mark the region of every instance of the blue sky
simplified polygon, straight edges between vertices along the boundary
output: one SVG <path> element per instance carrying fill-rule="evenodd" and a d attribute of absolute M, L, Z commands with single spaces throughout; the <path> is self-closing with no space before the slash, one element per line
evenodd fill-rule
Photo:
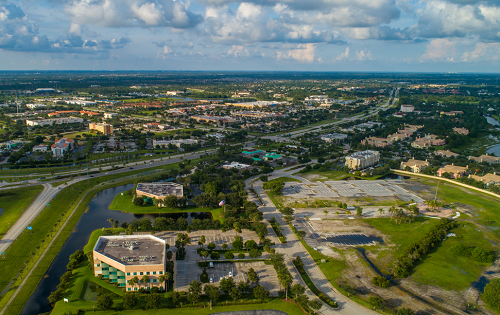
<path fill-rule="evenodd" d="M 237 1 L 226 0 L 0 0 L 0 70 L 281 70 L 348 71 L 488 72 L 500 72 L 500 0 L 475 1 L 471 0 L 262 0 Z"/>

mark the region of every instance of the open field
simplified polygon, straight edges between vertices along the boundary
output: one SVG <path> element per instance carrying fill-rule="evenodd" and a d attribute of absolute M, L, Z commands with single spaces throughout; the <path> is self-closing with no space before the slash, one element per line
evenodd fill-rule
<path fill-rule="evenodd" d="M 125 193 L 122 195 L 117 193 L 108 209 L 112 210 L 116 210 L 124 212 L 129 212 L 137 214 L 160 213 L 171 213 L 194 212 L 207 212 L 211 213 L 214 219 L 218 219 L 222 222 L 224 222 L 223 212 L 223 208 L 221 207 L 213 209 L 214 208 L 202 208 L 194 206 L 186 206 L 182 208 L 157 207 L 153 205 L 149 204 L 141 206 L 137 206 L 133 204 L 132 200 L 132 196 Z"/>
<path fill-rule="evenodd" d="M 47 253 L 42 259 L 33 273 L 7 310 L 5 314 L 18 314 L 51 263 L 65 242 L 87 206 L 95 194 L 104 189 L 126 184 L 133 182 L 138 178 L 127 178 L 132 175 L 145 173 L 144 178 L 158 176 L 160 172 L 151 174 L 151 169 L 167 169 L 178 167 L 177 163 L 145 170 L 138 170 L 116 175 L 110 175 L 98 178 L 92 178 L 89 183 L 83 181 L 65 188 L 51 201 L 51 206 L 44 209 L 33 222 L 33 234 L 26 231 L 22 233 L 6 251 L 6 259 L 0 260 L 0 269 L 5 272 L 0 273 L 0 291 L 10 284 L 11 279 L 24 269 L 24 261 L 30 259 L 30 252 L 36 252 L 36 246 L 42 245 L 42 251 L 47 243 L 51 241 L 55 233 L 50 231 L 60 228 L 60 221 L 66 219 L 66 215 L 76 206 L 76 202 L 89 191 L 61 234 L 54 242 Z M 0 307 L 3 307 L 21 281 L 18 277 L 10 289 L 2 298 L 0 302 Z M 111 181 L 106 185 L 97 185 L 106 181 Z M 28 270 L 33 265 L 30 260 Z M 118 178 L 127 177 L 121 182 Z M 42 239 L 46 243 L 41 243 Z"/>
<path fill-rule="evenodd" d="M 38 186 L 33 186 L 0 191 L 0 209 L 3 209 L 3 212 L 0 216 L 0 237 L 4 235 L 10 228 L 14 224 L 43 189 L 43 186 L 37 185 Z"/>
<path fill-rule="evenodd" d="M 458 237 L 449 237 L 443 242 L 429 253 L 425 260 L 416 266 L 414 273 L 410 279 L 422 284 L 434 285 L 449 290 L 460 291 L 469 287 L 473 282 L 477 280 L 484 270 L 489 264 L 481 263 L 477 262 L 470 258 L 455 256 L 448 251 L 453 246 L 459 244 L 463 244 L 469 247 L 480 247 L 489 250 L 493 250 L 492 244 L 486 239 L 481 231 L 477 229 L 475 225 L 471 223 L 465 223 L 462 227 L 452 230 Z"/>

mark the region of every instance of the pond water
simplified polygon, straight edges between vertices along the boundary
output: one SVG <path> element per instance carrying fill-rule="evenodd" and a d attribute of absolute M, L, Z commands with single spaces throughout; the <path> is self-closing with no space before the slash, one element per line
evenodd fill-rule
<path fill-rule="evenodd" d="M 346 235 L 339 235 L 328 237 L 326 237 L 326 240 L 335 244 L 348 245 L 362 245 L 371 244 L 372 242 L 376 242 L 383 243 L 383 239 L 379 237 L 372 236 L 368 236 L 363 234 L 348 234 Z"/>
<path fill-rule="evenodd" d="M 500 126 L 500 121 L 499 123 L 496 119 L 492 118 L 494 117 L 486 116 L 487 122 L 491 124 L 492 125 L 496 126 Z"/>
<path fill-rule="evenodd" d="M 211 218 L 210 213 L 196 212 L 191 212 L 171 214 L 143 214 L 139 215 L 111 210 L 108 209 L 116 194 L 123 192 L 134 187 L 133 183 L 104 190 L 97 195 L 89 204 L 89 210 L 81 216 L 73 231 L 48 269 L 35 290 L 22 310 L 20 315 L 28 315 L 44 313 L 52 311 L 48 299 L 49 294 L 56 290 L 59 283 L 59 279 L 66 271 L 66 266 L 69 261 L 69 256 L 77 250 L 82 249 L 86 245 L 91 234 L 94 230 L 104 228 L 109 228 L 110 224 L 107 220 L 111 218 L 120 222 L 127 221 L 129 223 L 135 219 L 139 219 L 146 216 L 152 220 L 158 216 L 174 218 L 174 220 L 182 216 L 189 222 L 195 218 L 202 219 Z"/>
<path fill-rule="evenodd" d="M 410 177 L 409 176 L 405 176 L 393 173 L 389 173 L 389 174 L 383 176 L 378 178 L 378 179 L 382 180 L 389 179 L 410 179 Z"/>

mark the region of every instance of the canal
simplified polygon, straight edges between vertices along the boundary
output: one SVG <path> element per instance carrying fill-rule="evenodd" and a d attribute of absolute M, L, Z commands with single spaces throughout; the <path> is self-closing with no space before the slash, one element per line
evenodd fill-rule
<path fill-rule="evenodd" d="M 21 312 L 20 315 L 29 315 L 45 313 L 51 311 L 51 307 L 48 300 L 50 293 L 56 290 L 59 283 L 59 279 L 66 271 L 66 266 L 69 261 L 69 256 L 77 250 L 82 249 L 86 245 L 91 234 L 94 230 L 104 228 L 109 228 L 111 224 L 107 221 L 111 218 L 120 222 L 126 221 L 130 223 L 131 221 L 145 217 L 149 218 L 153 221 L 155 217 L 160 216 L 173 218 L 174 220 L 182 216 L 190 223 L 193 218 L 203 219 L 210 218 L 210 213 L 202 213 L 190 212 L 171 214 L 142 214 L 138 215 L 108 209 L 116 194 L 123 192 L 134 187 L 133 183 L 108 189 L 102 191 L 90 202 L 88 211 L 83 214 L 69 237 L 51 264 Z"/>

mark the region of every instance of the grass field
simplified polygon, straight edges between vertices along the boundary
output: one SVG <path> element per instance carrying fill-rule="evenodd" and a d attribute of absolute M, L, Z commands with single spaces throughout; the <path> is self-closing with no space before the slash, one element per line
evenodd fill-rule
<path fill-rule="evenodd" d="M 139 206 L 134 205 L 132 201 L 132 196 L 125 193 L 123 195 L 119 194 L 116 195 L 113 200 L 109 207 L 110 210 L 116 210 L 125 212 L 129 212 L 137 214 L 160 213 L 171 213 L 194 212 L 207 212 L 211 213 L 214 219 L 218 219 L 222 222 L 224 222 L 223 212 L 223 208 L 221 207 L 213 209 L 214 208 L 202 208 L 194 206 L 187 206 L 183 208 L 178 208 L 156 207 L 150 204 Z"/>
<path fill-rule="evenodd" d="M 138 314 L 151 315 L 169 314 L 174 313 L 177 315 L 191 315 L 194 313 L 202 315 L 207 315 L 213 313 L 252 310 L 263 310 L 270 309 L 282 311 L 290 315 L 303 315 L 305 314 L 297 304 L 285 301 L 278 298 L 270 298 L 267 303 L 259 304 L 234 305 L 222 306 L 213 306 L 212 311 L 208 306 L 208 302 L 206 302 L 206 307 L 196 307 L 166 308 L 146 310 L 138 307 L 144 307 L 144 303 L 140 303 L 136 310 L 121 310 L 93 311 L 92 305 L 97 304 L 94 302 L 84 302 L 65 303 L 60 301 L 56 304 L 56 308 L 52 311 L 51 315 L 62 315 L 66 313 L 73 312 L 80 310 L 88 310 L 84 314 L 107 315 L 134 315 Z M 122 300 L 115 300 L 114 306 L 122 308 Z M 166 304 L 167 298 L 163 297 L 162 304 Z"/>
<path fill-rule="evenodd" d="M 414 273 L 411 278 L 417 282 L 422 284 L 435 285 L 445 289 L 459 291 L 464 290 L 477 280 L 488 264 L 480 263 L 466 257 L 459 257 L 452 255 L 449 251 L 450 247 L 460 243 L 470 247 L 481 247 L 489 250 L 493 250 L 491 243 L 486 239 L 481 231 L 477 229 L 475 225 L 471 223 L 465 223 L 462 227 L 452 230 L 458 237 L 449 237 L 438 246 L 432 250 L 422 262 L 416 266 Z"/>
<path fill-rule="evenodd" d="M 14 224 L 43 189 L 43 186 L 39 185 L 33 186 L 6 190 L 0 191 L 0 209 L 4 208 L 2 216 L 0 214 L 0 236 L 3 236 L 10 228 Z"/>
<path fill-rule="evenodd" d="M 392 258 L 398 256 L 410 245 L 421 238 L 434 226 L 439 222 L 438 220 L 421 217 L 416 217 L 414 222 L 410 224 L 397 224 L 390 222 L 390 218 L 385 218 L 365 219 L 362 221 L 369 224 L 383 234 L 387 236 L 392 244 L 387 244 L 375 246 L 368 246 L 364 248 L 367 250 L 377 254 L 377 260 L 372 261 L 383 273 L 390 273 L 385 269 L 391 267 L 390 262 Z M 385 245 L 391 245 L 389 247 Z"/>
<path fill-rule="evenodd" d="M 499 200 L 490 196 L 448 183 L 445 183 L 435 180 L 419 178 L 416 180 L 422 183 L 433 186 L 437 186 L 438 182 L 440 183 L 437 195 L 437 198 L 448 204 L 459 204 L 468 205 L 474 207 L 471 211 L 474 219 L 488 228 L 489 236 L 496 238 L 496 242 L 500 241 L 500 209 L 498 206 Z"/>
<path fill-rule="evenodd" d="M 51 230 L 60 228 L 60 221 L 66 219 L 66 215 L 76 206 L 76 202 L 82 198 L 85 192 L 89 191 L 76 211 L 62 232 L 49 249 L 22 289 L 4 314 L 18 314 L 57 254 L 63 246 L 88 204 L 96 193 L 104 189 L 130 183 L 138 179 L 128 177 L 132 175 L 143 174 L 146 179 L 153 176 L 157 176 L 162 173 L 154 170 L 175 168 L 179 166 L 177 162 L 166 166 L 157 167 L 150 169 L 145 174 L 145 170 L 138 170 L 120 174 L 91 179 L 89 183 L 83 181 L 62 189 L 59 193 L 51 202 L 51 206 L 44 209 L 33 221 L 33 234 L 24 231 L 7 250 L 5 259 L 0 260 L 0 281 L 0 290 L 4 289 L 9 283 L 24 268 L 24 261 L 30 259 L 30 252 L 36 252 L 36 246 L 42 245 L 42 251 L 44 247 L 40 240 L 45 240 L 46 245 L 52 238 L 53 234 Z M 0 299 L 0 308 L 4 306 L 6 302 L 12 295 L 15 287 L 21 280 L 17 279 L 15 285 Z M 106 185 L 97 185 L 106 181 L 111 181 Z M 32 263 L 28 263 L 28 268 L 32 268 Z M 127 178 L 120 181 L 121 177 Z M 199 160 L 194 160 L 194 164 Z"/>

